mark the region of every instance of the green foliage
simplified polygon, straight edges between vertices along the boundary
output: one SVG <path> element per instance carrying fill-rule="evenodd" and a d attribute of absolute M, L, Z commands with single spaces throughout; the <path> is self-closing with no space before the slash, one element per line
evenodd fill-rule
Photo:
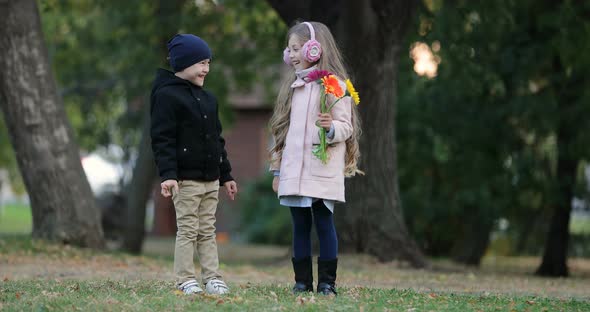
<path fill-rule="evenodd" d="M 558 4 L 540 3 L 533 1 L 441 1 L 429 1 L 417 22 L 415 35 L 410 38 L 408 44 L 418 41 L 427 43 L 441 60 L 436 78 L 421 78 L 414 73 L 410 59 L 402 60 L 399 86 L 400 102 L 398 123 L 400 186 L 404 209 L 411 230 L 428 253 L 435 255 L 449 255 L 458 238 L 472 235 L 471 228 L 488 226 L 502 217 L 508 220 L 508 233 L 514 242 L 514 252 L 539 252 L 546 235 L 546 224 L 558 196 L 556 192 L 562 182 L 556 180 L 557 151 L 559 144 L 567 144 L 568 156 L 581 162 L 589 156 L 590 137 L 587 123 L 580 117 L 590 115 L 586 74 L 590 68 L 590 57 L 585 52 L 590 34 L 589 4 L 568 1 Z M 566 142 L 558 142 L 556 136 L 557 128 L 565 125 L 568 137 Z"/>
<path fill-rule="evenodd" d="M 254 243 L 261 243 L 287 245 L 291 244 L 291 239 L 292 235 L 291 228 L 289 209 L 280 205 L 276 194 L 271 188 L 273 176 L 266 175 L 247 186 L 243 192 L 240 210 L 241 212 L 240 225 L 241 230 L 245 236 L 247 241 Z"/>

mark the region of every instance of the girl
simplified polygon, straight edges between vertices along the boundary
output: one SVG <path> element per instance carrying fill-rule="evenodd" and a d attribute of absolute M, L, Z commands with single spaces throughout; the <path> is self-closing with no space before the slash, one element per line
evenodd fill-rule
<path fill-rule="evenodd" d="M 303 22 L 292 27 L 287 34 L 288 45 L 284 52 L 284 61 L 295 70 L 284 81 L 279 93 L 270 125 L 275 144 L 271 150 L 271 170 L 274 171 L 273 190 L 278 193 L 281 205 L 290 207 L 293 227 L 293 256 L 292 260 L 296 283 L 293 289 L 294 293 L 313 291 L 313 284 L 310 231 L 314 220 L 320 244 L 320 255 L 318 259 L 318 279 L 317 292 L 326 295 L 337 294 L 335 286 L 337 263 L 338 241 L 333 216 L 335 202 L 345 202 L 344 187 L 344 176 L 354 176 L 358 171 L 357 164 L 359 157 L 358 139 L 360 135 L 360 125 L 356 108 L 349 95 L 343 98 L 332 108 L 330 113 L 320 114 L 320 96 L 324 89 L 307 74 L 316 75 L 316 70 L 327 70 L 338 78 L 341 85 L 348 76 L 335 40 L 329 30 L 324 24 L 316 22 Z M 328 161 L 324 163 L 313 154 L 313 148 L 320 143 L 319 127 L 326 129 Z M 333 103 L 335 98 L 329 94 L 327 104 Z"/>

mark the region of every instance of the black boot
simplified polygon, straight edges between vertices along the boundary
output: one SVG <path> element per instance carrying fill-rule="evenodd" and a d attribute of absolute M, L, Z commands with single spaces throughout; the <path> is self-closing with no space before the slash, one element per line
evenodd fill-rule
<path fill-rule="evenodd" d="M 293 268 L 295 275 L 295 284 L 293 288 L 293 293 L 309 292 L 313 292 L 313 285 L 312 260 L 310 256 L 305 258 L 299 259 L 292 258 Z"/>
<path fill-rule="evenodd" d="M 318 257 L 318 282 L 317 293 L 325 295 L 337 295 L 335 285 L 338 259 L 327 260 L 323 260 Z"/>

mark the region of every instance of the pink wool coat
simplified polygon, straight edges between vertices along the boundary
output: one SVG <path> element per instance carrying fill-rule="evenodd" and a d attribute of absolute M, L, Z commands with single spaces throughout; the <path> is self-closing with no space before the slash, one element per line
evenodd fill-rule
<path fill-rule="evenodd" d="M 329 158 L 328 163 L 324 164 L 312 154 L 313 145 L 319 144 L 319 129 L 316 124 L 320 110 L 320 96 L 323 88 L 316 82 L 307 83 L 299 77 L 291 86 L 294 90 L 291 104 L 290 123 L 285 146 L 282 155 L 282 160 L 271 163 L 271 170 L 280 170 L 280 180 L 278 190 L 278 196 L 297 195 L 345 202 L 345 194 L 344 175 L 346 146 L 345 141 L 352 135 L 353 129 L 351 120 L 352 108 L 352 99 L 348 96 L 342 99 L 331 109 L 335 133 L 333 139 L 327 139 L 328 146 L 327 150 Z M 341 84 L 345 91 L 345 85 L 341 82 Z M 331 98 L 328 102 L 333 103 Z"/>

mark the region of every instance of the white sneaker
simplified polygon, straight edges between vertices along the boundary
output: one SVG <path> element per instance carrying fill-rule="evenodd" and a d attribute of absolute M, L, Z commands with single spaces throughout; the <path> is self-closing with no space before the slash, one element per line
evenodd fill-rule
<path fill-rule="evenodd" d="M 217 295 L 221 295 L 226 294 L 230 291 L 229 290 L 228 286 L 222 280 L 216 279 L 212 279 L 206 283 L 206 285 L 205 289 L 208 294 Z"/>
<path fill-rule="evenodd" d="M 190 280 L 185 282 L 178 286 L 178 289 L 182 291 L 183 293 L 187 295 L 198 294 L 203 292 L 203 289 L 201 288 L 196 280 Z"/>

